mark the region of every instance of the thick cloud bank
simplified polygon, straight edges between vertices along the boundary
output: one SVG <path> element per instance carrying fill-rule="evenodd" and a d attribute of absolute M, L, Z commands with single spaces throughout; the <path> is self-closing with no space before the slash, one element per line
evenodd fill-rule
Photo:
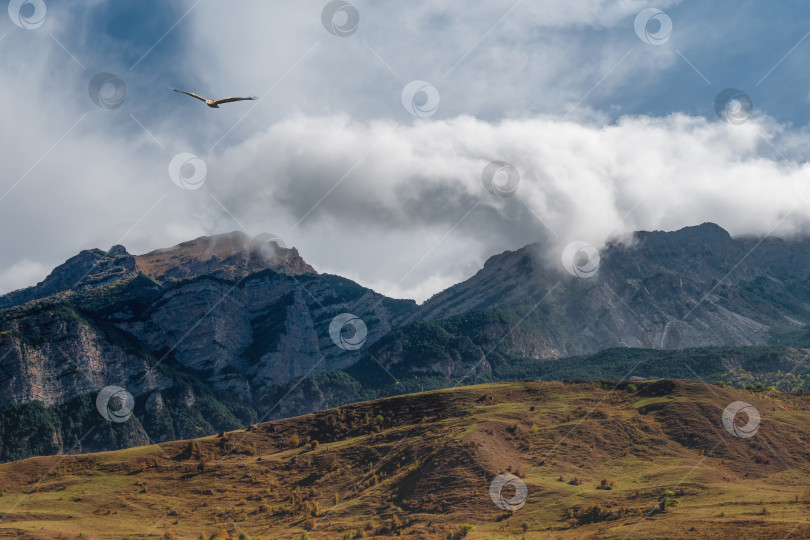
<path fill-rule="evenodd" d="M 808 231 L 809 206 L 796 186 L 810 177 L 810 166 L 783 158 L 795 141 L 765 117 L 739 126 L 676 114 L 661 118 L 625 117 L 613 125 L 592 125 L 541 118 L 490 123 L 467 117 L 402 126 L 389 121 L 356 122 L 345 116 L 299 117 L 281 122 L 215 160 L 210 188 L 223 205 L 247 222 L 260 224 L 269 211 L 285 213 L 279 236 L 288 235 L 318 248 L 303 250 L 316 266 L 348 273 L 385 291 L 427 254 L 424 266 L 442 271 L 430 275 L 417 266 L 391 293 L 422 298 L 473 269 L 489 255 L 534 241 L 547 242 L 551 256 L 573 240 L 585 240 L 598 247 L 638 229 L 674 229 L 707 221 L 717 222 L 735 235 L 749 234 L 786 236 Z M 491 160 L 512 164 L 520 176 L 516 191 L 505 197 L 486 187 L 481 174 Z M 496 188 L 508 179 L 505 171 L 493 178 Z M 433 276 L 430 288 L 423 280 Z"/>

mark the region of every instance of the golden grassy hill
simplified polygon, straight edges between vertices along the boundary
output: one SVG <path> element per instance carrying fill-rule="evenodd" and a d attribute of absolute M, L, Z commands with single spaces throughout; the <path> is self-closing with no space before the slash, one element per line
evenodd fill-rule
<path fill-rule="evenodd" d="M 536 382 L 492 384 L 423 393 L 353 405 L 200 439 L 87 455 L 41 457 L 0 465 L 0 537 L 50 539 L 195 538 L 303 538 L 361 538 L 524 538 L 810 538 L 810 397 L 770 396 L 686 381 L 637 382 L 635 393 L 627 384 Z M 749 439 L 733 437 L 721 424 L 723 408 L 739 399 L 755 406 L 762 416 L 759 431 Z M 498 508 L 490 498 L 490 484 L 497 475 L 509 471 L 524 480 L 528 491 L 525 506 L 511 513 Z M 661 492 L 670 488 L 681 504 L 664 512 L 655 512 Z M 502 493 L 508 499 L 515 492 L 508 486 Z"/>

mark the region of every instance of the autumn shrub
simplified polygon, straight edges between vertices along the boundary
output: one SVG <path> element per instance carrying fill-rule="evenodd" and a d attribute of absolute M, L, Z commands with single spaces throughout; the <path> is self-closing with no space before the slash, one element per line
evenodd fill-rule
<path fill-rule="evenodd" d="M 327 453 L 323 459 L 323 465 L 326 469 L 328 471 L 334 470 L 337 466 L 338 462 L 336 454 L 331 453 Z"/>
<path fill-rule="evenodd" d="M 658 508 L 660 512 L 665 512 L 667 508 L 671 507 L 675 507 L 679 506 L 680 501 L 675 497 L 675 493 L 670 490 L 665 490 L 659 495 L 658 504 Z"/>
<path fill-rule="evenodd" d="M 601 522 L 607 520 L 611 516 L 610 512 L 598 504 L 589 506 L 575 514 L 578 523 L 582 525 Z"/>
<path fill-rule="evenodd" d="M 614 481 L 610 480 L 602 479 L 599 486 L 598 485 L 596 489 L 608 490 L 612 490 L 613 489 L 615 485 Z"/>

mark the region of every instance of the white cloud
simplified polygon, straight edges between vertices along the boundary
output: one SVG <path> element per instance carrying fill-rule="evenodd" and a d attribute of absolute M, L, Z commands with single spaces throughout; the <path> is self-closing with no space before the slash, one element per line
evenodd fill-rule
<path fill-rule="evenodd" d="M 40 281 L 45 278 L 51 269 L 42 263 L 28 259 L 24 259 L 17 262 L 0 272 L 0 295 Z"/>
<path fill-rule="evenodd" d="M 450 281 L 440 276 L 469 274 L 486 256 L 536 240 L 547 240 L 552 260 L 570 240 L 586 240 L 598 246 L 639 229 L 673 229 L 714 220 L 733 234 L 772 234 L 784 236 L 808 230 L 810 206 L 798 200 L 793 186 L 799 177 L 810 177 L 810 166 L 771 159 L 772 149 L 764 140 L 776 136 L 775 145 L 780 145 L 780 128 L 762 117 L 739 127 L 678 114 L 661 118 L 625 116 L 616 124 L 586 124 L 542 118 L 490 123 L 467 117 L 402 126 L 389 121 L 357 122 L 344 115 L 325 117 L 298 117 L 278 124 L 212 162 L 213 173 L 232 180 L 210 186 L 228 209 L 249 223 L 260 223 L 269 209 L 274 209 L 278 236 L 294 236 L 305 257 L 316 266 L 356 276 L 361 283 L 398 283 L 396 290 L 418 292 L 421 300 L 435 291 L 427 283 L 442 287 Z M 522 175 L 516 196 L 501 200 L 485 190 L 480 179 L 483 167 L 494 158 L 513 163 Z"/>

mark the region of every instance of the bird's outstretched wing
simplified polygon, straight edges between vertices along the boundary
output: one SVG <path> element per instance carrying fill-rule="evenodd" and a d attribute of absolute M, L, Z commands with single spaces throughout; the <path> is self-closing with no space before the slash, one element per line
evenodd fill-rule
<path fill-rule="evenodd" d="M 214 101 L 214 104 L 218 104 L 247 100 L 254 100 L 258 99 L 254 96 L 250 96 L 252 97 L 232 97 L 220 99 Z"/>
<path fill-rule="evenodd" d="M 173 91 L 180 93 L 185 94 L 205 102 L 207 99 L 200 96 L 196 94 L 172 88 Z"/>

